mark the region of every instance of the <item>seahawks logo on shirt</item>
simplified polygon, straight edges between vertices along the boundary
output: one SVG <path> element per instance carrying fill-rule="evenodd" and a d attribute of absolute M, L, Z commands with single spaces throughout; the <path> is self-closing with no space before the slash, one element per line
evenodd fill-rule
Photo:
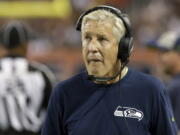
<path fill-rule="evenodd" d="M 144 116 L 143 112 L 135 108 L 125 107 L 118 106 L 114 113 L 114 116 L 121 117 L 133 118 L 138 119 L 138 121 L 142 120 Z"/>

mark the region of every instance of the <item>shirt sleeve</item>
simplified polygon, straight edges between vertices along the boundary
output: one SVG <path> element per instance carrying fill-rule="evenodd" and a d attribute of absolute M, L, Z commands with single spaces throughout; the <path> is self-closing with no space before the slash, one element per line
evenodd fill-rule
<path fill-rule="evenodd" d="M 54 89 L 49 102 L 48 107 L 46 118 L 42 129 L 41 135 L 66 135 L 63 133 L 62 122 L 62 104 L 61 106 L 58 90 L 57 86 L 55 89 Z"/>
<path fill-rule="evenodd" d="M 169 88 L 169 93 L 171 101 L 174 114 L 179 131 L 180 129 L 180 100 L 179 95 L 180 97 L 180 90 L 179 92 L 180 88 L 180 85 L 179 84 L 174 86 L 173 86 Z"/>
<path fill-rule="evenodd" d="M 163 87 L 163 90 L 159 91 L 158 95 L 155 95 L 158 97 L 154 98 L 154 99 L 152 116 L 151 125 L 150 129 L 152 134 L 155 135 L 177 135 L 177 128 L 175 120 L 173 115 L 172 108 L 171 106 L 169 97 L 166 90 Z"/>

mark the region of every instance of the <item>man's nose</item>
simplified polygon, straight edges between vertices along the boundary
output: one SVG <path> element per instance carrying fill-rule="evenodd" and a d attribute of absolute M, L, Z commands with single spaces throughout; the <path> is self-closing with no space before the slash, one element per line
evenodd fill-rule
<path fill-rule="evenodd" d="M 98 51 L 98 44 L 100 43 L 98 43 L 96 38 L 94 38 L 90 41 L 89 45 L 89 49 L 88 47 L 89 51 L 94 52 Z"/>

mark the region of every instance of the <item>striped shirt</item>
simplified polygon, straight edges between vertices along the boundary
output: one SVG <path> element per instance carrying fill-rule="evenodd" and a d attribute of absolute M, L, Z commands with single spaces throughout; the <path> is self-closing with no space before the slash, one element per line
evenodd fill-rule
<path fill-rule="evenodd" d="M 46 109 L 53 84 L 55 80 L 53 75 L 49 69 L 45 66 L 41 64 L 37 63 L 32 63 L 28 62 L 25 58 L 21 57 L 5 57 L 0 60 L 0 135 L 36 135 L 40 134 L 41 127 L 46 113 Z"/>

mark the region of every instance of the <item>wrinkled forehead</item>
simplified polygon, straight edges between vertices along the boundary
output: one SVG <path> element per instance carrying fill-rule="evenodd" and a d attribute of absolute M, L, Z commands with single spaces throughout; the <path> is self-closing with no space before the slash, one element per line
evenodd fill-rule
<path fill-rule="evenodd" d="M 89 20 L 84 26 L 84 28 L 82 30 L 82 36 L 85 35 L 83 36 L 90 34 L 91 36 L 91 34 L 104 36 L 108 37 L 115 36 L 113 32 L 113 25 L 108 22 L 99 21 L 93 20 Z"/>

